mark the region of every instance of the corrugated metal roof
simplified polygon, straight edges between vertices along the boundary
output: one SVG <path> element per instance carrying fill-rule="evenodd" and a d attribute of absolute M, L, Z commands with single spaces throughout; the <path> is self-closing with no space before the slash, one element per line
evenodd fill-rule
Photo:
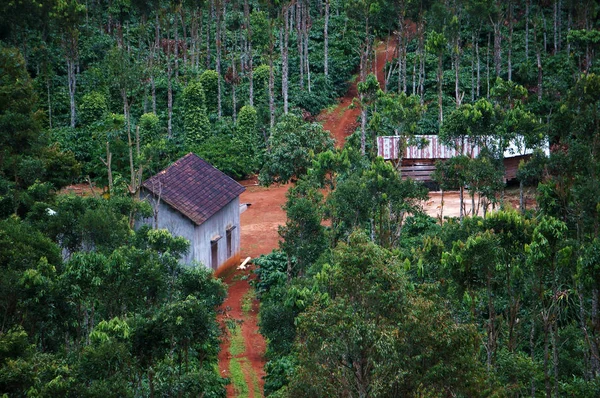
<path fill-rule="evenodd" d="M 442 144 L 437 135 L 418 135 L 414 137 L 418 140 L 426 140 L 427 144 L 421 147 L 412 144 L 404 149 L 402 159 L 448 159 L 456 156 L 460 154 L 456 149 Z M 400 141 L 403 137 L 397 136 L 377 136 L 378 155 L 387 160 L 394 159 L 398 159 L 398 153 Z M 523 140 L 523 136 L 519 136 L 511 141 L 504 153 L 504 157 L 507 158 L 531 154 L 534 153 L 532 149 L 527 148 L 522 144 Z M 462 153 L 471 157 L 477 157 L 481 149 L 479 146 L 466 143 Z M 550 154 L 546 144 L 544 148 L 545 153 Z"/>

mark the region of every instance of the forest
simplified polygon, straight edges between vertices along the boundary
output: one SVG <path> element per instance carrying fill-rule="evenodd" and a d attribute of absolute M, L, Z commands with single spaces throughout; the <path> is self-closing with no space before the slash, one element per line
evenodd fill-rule
<path fill-rule="evenodd" d="M 291 183 L 284 206 L 288 221 L 279 228 L 280 248 L 257 259 L 252 285 L 260 302 L 260 330 L 267 342 L 264 395 L 276 397 L 600 397 L 600 69 L 595 58 L 600 49 L 600 5 L 593 0 L 8 0 L 0 2 L 0 397 L 224 397 L 228 381 L 216 368 L 222 330 L 216 319 L 226 295 L 226 285 L 202 265 L 180 262 L 190 243 L 163 230 L 134 227 L 138 219 L 151 215 L 150 204 L 140 200 L 140 183 L 191 151 L 235 179 L 257 176 L 261 185 Z M 479 145 L 478 157 L 458 156 L 436 164 L 436 189 L 461 192 L 461 217 L 430 217 L 421 209 L 429 188 L 400 174 L 397 165 L 377 157 L 376 136 L 399 136 L 401 149 L 420 143 L 420 135 L 436 135 L 449 146 Z M 356 83 L 351 109 L 357 109 L 356 129 L 342 142 L 335 142 L 319 120 Z M 503 152 L 515 140 L 533 153 L 509 187 L 504 180 Z M 80 196 L 63 192 L 71 183 L 95 186 L 94 194 Z M 519 190 L 522 203 L 514 207 L 504 199 L 507 189 Z M 383 65 L 377 65 L 376 49 L 393 48 Z M 383 67 L 383 80 L 372 73 Z"/>

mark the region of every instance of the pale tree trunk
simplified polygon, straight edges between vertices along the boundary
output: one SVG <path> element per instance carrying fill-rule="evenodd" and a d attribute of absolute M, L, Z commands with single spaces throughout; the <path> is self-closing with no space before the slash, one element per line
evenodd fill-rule
<path fill-rule="evenodd" d="M 288 4 L 283 6 L 282 15 L 284 24 L 283 29 L 282 41 L 281 45 L 282 65 L 282 85 L 283 107 L 284 114 L 288 114 L 288 72 L 289 66 L 288 62 L 289 44 L 289 8 Z"/>
<path fill-rule="evenodd" d="M 218 76 L 217 87 L 217 111 L 218 119 L 220 120 L 222 116 L 222 82 L 221 69 L 222 35 L 222 31 L 221 20 L 225 18 L 226 10 L 226 2 L 223 0 L 221 0 L 223 8 L 222 13 L 217 4 L 216 14 L 216 71 Z"/>
<path fill-rule="evenodd" d="M 438 97 L 439 119 L 440 128 L 443 122 L 443 92 L 442 88 L 443 84 L 443 71 L 442 66 L 443 58 L 443 54 L 439 52 L 438 57 L 437 79 L 438 87 Z"/>
<path fill-rule="evenodd" d="M 324 32 L 324 74 L 327 78 L 328 76 L 328 26 L 329 20 L 330 4 L 330 0 L 325 0 L 325 9 Z"/>
<path fill-rule="evenodd" d="M 508 28 L 509 32 L 508 41 L 507 63 L 508 73 L 508 81 L 512 81 L 512 50 L 513 28 L 513 5 L 511 0 L 508 5 Z"/>
<path fill-rule="evenodd" d="M 167 103 L 168 109 L 168 113 L 167 134 L 170 139 L 172 136 L 172 125 L 173 103 L 172 76 L 171 51 L 170 30 L 170 26 L 167 29 L 167 72 L 168 94 Z"/>
<path fill-rule="evenodd" d="M 269 93 L 269 99 L 270 121 L 270 128 L 273 129 L 275 122 L 275 115 L 274 92 L 274 75 L 273 56 L 273 52 L 274 48 L 273 38 L 271 38 L 269 60 L 269 81 L 268 85 Z"/>
<path fill-rule="evenodd" d="M 68 86 L 70 105 L 70 125 L 73 129 L 76 124 L 76 103 L 75 98 L 77 82 L 77 78 L 76 77 L 77 73 L 78 43 L 77 32 L 71 32 L 67 38 L 63 38 L 64 48 L 65 48 L 67 68 Z"/>
<path fill-rule="evenodd" d="M 494 22 L 493 20 L 492 22 L 494 34 L 494 62 L 496 77 L 500 76 L 501 72 L 502 63 L 501 52 L 501 30 L 500 32 L 501 24 L 501 20 Z"/>
<path fill-rule="evenodd" d="M 534 23 L 534 32 L 535 42 L 536 56 L 538 73 L 537 86 L 537 94 L 538 100 L 542 100 L 543 80 L 543 72 L 541 60 L 541 47 L 537 40 L 537 25 L 538 24 Z"/>
<path fill-rule="evenodd" d="M 554 0 L 553 3 L 553 46 L 554 53 L 555 55 L 558 50 L 558 12 L 559 14 L 558 5 L 558 0 Z"/>
<path fill-rule="evenodd" d="M 425 29 L 424 24 L 422 15 L 419 19 L 419 23 L 417 28 L 419 37 L 418 42 L 419 73 L 418 90 L 419 95 L 421 100 L 421 104 L 425 103 L 424 102 L 424 93 L 425 71 L 425 53 L 424 30 Z"/>
<path fill-rule="evenodd" d="M 367 114 L 367 110 L 366 106 L 363 101 L 364 99 L 364 94 L 361 93 L 359 97 L 360 97 L 361 107 L 361 142 L 360 140 L 361 148 L 361 155 L 365 157 L 366 151 L 366 130 Z"/>
<path fill-rule="evenodd" d="M 460 43 L 460 36 L 461 35 L 457 34 L 454 47 L 454 54 L 455 62 L 454 60 L 455 72 L 455 99 L 457 109 L 461 105 L 464 94 L 460 93 L 459 81 L 460 61 L 461 52 Z"/>
<path fill-rule="evenodd" d="M 307 79 L 307 87 L 309 94 L 311 91 L 311 77 L 310 73 L 309 50 L 309 39 L 308 32 L 310 24 L 310 16 L 308 7 L 307 3 L 303 8 L 304 15 L 303 17 L 304 49 L 304 56 L 305 68 Z"/>
<path fill-rule="evenodd" d="M 490 94 L 490 42 L 491 38 L 489 32 L 488 35 L 488 41 L 486 59 L 487 57 L 486 63 L 487 85 L 487 89 L 486 98 L 489 98 Z"/>
<path fill-rule="evenodd" d="M 211 40 L 210 36 L 211 30 L 211 23 L 214 18 L 215 20 L 215 0 L 210 0 L 209 7 L 206 24 L 206 68 L 210 70 L 211 64 L 211 51 L 210 44 Z"/>
<path fill-rule="evenodd" d="M 302 12 L 303 4 L 302 0 L 298 0 L 296 4 L 296 29 L 299 66 L 300 79 L 299 84 L 301 90 L 304 90 L 304 70 L 303 53 L 304 43 L 303 45 L 304 36 L 302 30 Z"/>
<path fill-rule="evenodd" d="M 71 58 L 68 58 L 67 61 L 68 80 L 68 84 L 70 103 L 70 124 L 71 128 L 74 128 L 76 124 L 76 103 L 75 101 L 76 85 L 75 60 Z"/>
<path fill-rule="evenodd" d="M 525 59 L 528 60 L 529 56 L 529 24 L 530 4 L 530 0 L 526 0 L 525 19 Z"/>
<path fill-rule="evenodd" d="M 481 77 L 481 68 L 480 51 L 479 44 L 480 30 L 478 27 L 477 32 L 477 39 L 475 43 L 476 59 L 477 66 L 476 69 L 476 97 L 478 98 L 480 97 Z"/>
<path fill-rule="evenodd" d="M 535 339 L 534 341 L 535 333 L 535 323 L 532 319 L 531 323 L 530 334 L 529 344 L 530 348 L 530 356 L 532 363 L 535 363 Z M 530 382 L 531 388 L 531 398 L 535 398 L 536 394 L 536 390 L 535 377 L 532 373 L 531 384 Z"/>
<path fill-rule="evenodd" d="M 236 108 L 237 106 L 236 90 L 237 80 L 238 79 L 236 66 L 234 54 L 236 53 L 233 50 L 231 54 L 232 76 L 232 116 L 234 124 L 236 122 L 237 112 Z"/>
<path fill-rule="evenodd" d="M 179 14 L 182 27 L 183 39 L 182 45 L 183 57 L 183 66 L 187 66 L 188 57 L 187 46 L 187 38 L 186 19 L 185 12 L 183 7 L 180 8 L 180 12 Z"/>
<path fill-rule="evenodd" d="M 244 0 L 244 12 L 247 28 L 247 39 L 248 47 L 247 56 L 248 68 L 249 90 L 249 103 L 252 107 L 254 104 L 253 72 L 253 65 L 252 42 L 252 33 L 250 21 L 250 17 L 248 0 Z"/>
<path fill-rule="evenodd" d="M 174 46 L 173 50 L 174 54 L 174 69 L 175 79 L 177 82 L 179 75 L 179 46 L 178 25 L 177 10 L 175 10 L 174 21 Z"/>

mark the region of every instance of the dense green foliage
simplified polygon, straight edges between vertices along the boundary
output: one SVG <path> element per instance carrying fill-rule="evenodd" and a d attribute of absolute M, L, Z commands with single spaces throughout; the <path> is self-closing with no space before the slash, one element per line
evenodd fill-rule
<path fill-rule="evenodd" d="M 280 250 L 258 260 L 257 291 L 261 299 L 261 330 L 268 339 L 266 393 L 281 396 L 600 396 L 600 347 L 600 130 L 599 5 L 593 0 L 536 1 L 459 0 L 451 1 L 333 0 L 261 1 L 21 0 L 0 3 L 0 394 L 19 396 L 223 396 L 223 380 L 213 371 L 219 341 L 214 312 L 223 299 L 223 286 L 200 268 L 182 266 L 178 260 L 188 244 L 164 231 L 134 230 L 135 218 L 148 207 L 136 201 L 141 181 L 191 150 L 237 179 L 259 172 L 262 183 L 295 181 L 288 195 Z M 399 176 L 400 158 L 393 165 L 376 157 L 375 135 L 397 135 L 401 146 L 418 145 L 417 134 L 435 134 L 460 151 L 475 143 L 483 149 L 476 159 L 465 153 L 438 165 L 434 178 L 442 189 L 461 191 L 461 217 L 433 220 L 421 212 L 420 204 L 427 194 L 423 186 Z M 358 82 L 353 106 L 360 110 L 359 127 L 339 151 L 314 117 L 346 91 L 352 78 Z M 516 179 L 536 192 L 536 207 L 515 212 L 504 200 L 503 153 L 515 139 L 520 149 L 537 150 L 532 160 L 520 166 Z M 83 198 L 60 194 L 58 190 L 75 181 L 105 187 L 102 197 Z M 393 46 L 384 61 L 383 80 L 369 73 L 382 64 L 374 49 Z M 465 192 L 471 198 L 471 210 L 463 204 Z M 539 149 L 548 144 L 550 155 Z"/>

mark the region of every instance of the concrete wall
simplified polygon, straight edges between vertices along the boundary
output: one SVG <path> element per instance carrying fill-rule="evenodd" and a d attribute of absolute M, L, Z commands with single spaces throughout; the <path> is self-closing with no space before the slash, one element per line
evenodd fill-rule
<path fill-rule="evenodd" d="M 240 222 L 239 197 L 233 200 L 201 225 L 197 226 L 190 220 L 165 202 L 160 203 L 158 215 L 158 228 L 169 230 L 173 235 L 183 237 L 191 243 L 188 255 L 181 260 L 187 263 L 197 261 L 207 267 L 217 269 L 211 263 L 211 240 L 218 235 L 222 237 L 217 241 L 218 257 L 218 265 L 222 264 L 228 260 L 227 253 L 227 228 L 235 227 L 232 231 L 231 247 L 232 258 L 239 258 L 240 244 Z M 138 224 L 146 224 L 154 227 L 153 217 L 141 220 Z M 147 192 L 142 192 L 142 199 L 147 198 L 150 204 L 154 205 Z"/>
<path fill-rule="evenodd" d="M 227 228 L 235 227 L 231 231 L 232 235 L 231 240 L 232 247 L 231 248 L 232 257 L 239 257 L 240 243 L 240 227 L 239 198 L 236 198 L 205 222 L 196 228 L 195 233 L 195 241 L 194 254 L 195 258 L 206 266 L 214 269 L 218 268 L 211 263 L 211 240 L 218 235 L 222 237 L 217 241 L 218 265 L 222 264 L 228 259 L 227 252 Z"/>

